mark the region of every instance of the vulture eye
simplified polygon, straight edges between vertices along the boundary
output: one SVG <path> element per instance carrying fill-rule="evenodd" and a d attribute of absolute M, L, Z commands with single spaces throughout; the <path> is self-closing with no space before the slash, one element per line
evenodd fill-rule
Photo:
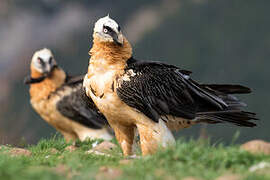
<path fill-rule="evenodd" d="M 106 35 L 108 33 L 108 29 L 106 28 L 104 28 L 103 31 Z"/>
<path fill-rule="evenodd" d="M 39 56 L 37 59 L 37 61 L 40 65 L 43 61 Z"/>
<path fill-rule="evenodd" d="M 42 58 L 38 57 L 37 60 L 38 63 L 42 66 L 46 65 L 45 64 L 45 63 Z"/>

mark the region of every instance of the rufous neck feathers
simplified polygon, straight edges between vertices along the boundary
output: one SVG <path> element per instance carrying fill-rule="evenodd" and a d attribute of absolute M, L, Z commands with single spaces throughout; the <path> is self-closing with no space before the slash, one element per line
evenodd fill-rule
<path fill-rule="evenodd" d="M 98 60 L 102 59 L 107 61 L 108 64 L 111 64 L 126 63 L 126 62 L 132 55 L 132 48 L 130 44 L 126 38 L 124 36 L 124 42 L 122 46 L 120 46 L 112 42 L 106 42 L 102 41 L 99 37 L 94 34 L 93 37 L 93 46 L 89 52 L 89 55 L 91 55 L 91 60 Z"/>
<path fill-rule="evenodd" d="M 66 75 L 64 71 L 60 68 L 55 68 L 52 72 L 50 76 L 46 78 L 42 81 L 38 83 L 31 84 L 30 87 L 30 95 L 32 100 L 39 100 L 48 98 L 49 95 L 64 84 L 65 83 Z M 36 69 L 31 66 L 31 77 L 34 78 L 38 78 L 42 76 L 42 74 L 36 70 Z"/>

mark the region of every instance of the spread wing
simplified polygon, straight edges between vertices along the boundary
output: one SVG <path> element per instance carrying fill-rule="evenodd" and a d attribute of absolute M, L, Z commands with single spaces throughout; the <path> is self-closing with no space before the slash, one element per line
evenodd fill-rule
<path fill-rule="evenodd" d="M 229 116 L 223 117 L 221 112 L 228 111 L 234 109 L 229 105 L 233 104 L 236 109 L 244 105 L 234 97 L 229 96 L 225 93 L 214 90 L 214 88 L 221 89 L 226 92 L 221 86 L 201 85 L 192 80 L 190 77 L 191 71 L 181 70 L 177 67 L 159 62 L 152 62 L 138 61 L 132 58 L 128 62 L 127 66 L 125 70 L 124 78 L 118 82 L 119 84 L 117 90 L 118 95 L 122 101 L 143 113 L 151 119 L 157 122 L 161 118 L 168 115 L 192 120 L 193 119 L 198 119 L 202 118 L 211 120 L 213 122 L 219 122 L 223 121 L 232 122 L 239 125 L 243 125 L 233 117 L 233 120 L 228 120 Z M 239 110 L 240 115 L 239 116 L 244 115 L 244 122 L 254 118 L 252 114 L 244 114 Z M 255 125 L 250 122 L 246 125 Z M 204 87 L 209 86 L 209 90 Z M 233 101 L 231 104 L 226 102 Z M 215 116 L 218 113 L 220 117 Z M 211 115 L 207 114 L 211 112 Z M 213 89 L 210 90 L 211 86 Z"/>
<path fill-rule="evenodd" d="M 57 103 L 57 108 L 60 113 L 64 116 L 69 118 L 70 119 L 86 126 L 90 128 L 98 129 L 104 127 L 104 125 L 107 125 L 107 121 L 103 115 L 99 112 L 94 103 L 90 98 L 86 96 L 82 85 L 83 80 L 83 76 L 79 76 L 75 77 L 69 77 L 64 85 L 59 89 L 58 89 L 57 93 L 60 94 L 61 91 L 72 91 L 67 95 L 63 96 Z"/>

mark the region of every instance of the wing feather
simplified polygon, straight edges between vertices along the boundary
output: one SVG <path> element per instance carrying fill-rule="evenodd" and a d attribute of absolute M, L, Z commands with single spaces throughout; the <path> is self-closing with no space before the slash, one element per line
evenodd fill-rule
<path fill-rule="evenodd" d="M 182 70 L 175 66 L 153 61 L 148 62 L 144 61 L 138 61 L 132 58 L 127 61 L 126 74 L 124 75 L 130 77 L 126 80 L 122 80 L 118 82 L 117 94 L 126 104 L 138 110 L 156 122 L 164 116 L 168 116 L 178 117 L 191 120 L 198 120 L 211 123 L 230 122 L 238 125 L 249 126 L 254 126 L 255 124 L 247 121 L 256 119 L 254 113 L 245 112 L 240 109 L 246 105 L 241 102 L 235 97 L 229 94 L 249 92 L 249 89 L 243 86 L 237 85 L 201 85 L 194 81 L 190 77 L 191 71 Z M 132 76 L 128 73 L 133 70 Z"/>
<path fill-rule="evenodd" d="M 57 108 L 60 113 L 64 116 L 74 121 L 84 125 L 90 128 L 97 129 L 98 129 L 102 128 L 105 124 L 106 126 L 107 122 L 104 116 L 99 112 L 94 103 L 89 97 L 87 97 L 83 89 L 81 76 L 70 79 L 61 89 L 57 90 L 60 95 L 59 91 L 64 91 L 72 88 L 72 92 L 70 94 L 66 95 L 60 99 L 57 103 Z"/>
<path fill-rule="evenodd" d="M 179 74 L 175 73 L 176 67 L 171 65 L 165 65 L 161 63 L 157 62 L 146 62 L 136 61 L 132 60 L 132 63 L 127 66 L 126 72 L 132 70 L 136 75 L 132 77 L 131 75 L 129 81 L 122 81 L 121 85 L 117 88 L 117 92 L 120 98 L 127 104 L 132 107 L 137 109 L 142 112 L 147 116 L 157 122 L 163 116 L 168 114 L 189 119 L 194 119 L 196 111 L 196 106 L 194 105 L 194 101 L 185 84 L 179 76 Z"/>

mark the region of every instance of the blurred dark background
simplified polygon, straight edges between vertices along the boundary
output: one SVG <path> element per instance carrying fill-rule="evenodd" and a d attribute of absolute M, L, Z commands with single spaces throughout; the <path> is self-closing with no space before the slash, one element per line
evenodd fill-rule
<path fill-rule="evenodd" d="M 207 125 L 206 130 L 207 135 L 215 141 L 230 143 L 237 130 L 241 134 L 236 142 L 240 143 L 252 139 L 259 139 L 270 140 L 269 128 L 270 124 L 269 116 L 270 98 L 269 94 L 270 54 L 270 28 L 269 13 L 270 1 L 266 0 L 255 1 L 251 0 L 142 0 L 133 1 L 119 0 L 74 1 L 70 0 L 29 0 L 25 1 L 17 0 L 0 0 L 0 101 L 1 105 L 0 112 L 0 143 L 6 143 L 15 144 L 21 142 L 23 138 L 27 143 L 34 143 L 43 137 L 49 137 L 55 134 L 55 130 L 42 120 L 32 109 L 29 102 L 28 87 L 23 84 L 23 77 L 29 74 L 29 66 L 33 52 L 44 47 L 52 49 L 58 64 L 71 74 L 81 74 L 86 72 L 89 57 L 88 52 L 92 43 L 92 31 L 95 20 L 108 14 L 121 24 L 123 32 L 133 45 L 134 56 L 139 59 L 160 60 L 193 71 L 192 78 L 204 83 L 229 83 L 242 84 L 250 87 L 254 90 L 252 94 L 240 97 L 249 105 L 247 109 L 256 112 L 261 120 L 256 128 L 240 128 L 225 124 L 219 125 Z M 197 138 L 201 132 L 202 126 L 197 126 L 179 132 L 177 135 Z"/>

